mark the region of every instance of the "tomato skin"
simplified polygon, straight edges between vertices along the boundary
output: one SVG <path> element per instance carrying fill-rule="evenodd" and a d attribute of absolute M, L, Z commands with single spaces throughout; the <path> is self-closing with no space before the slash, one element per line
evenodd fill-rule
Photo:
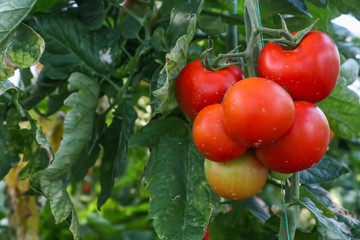
<path fill-rule="evenodd" d="M 340 63 L 339 52 L 333 40 L 325 33 L 318 31 L 310 31 L 302 40 L 295 49 L 286 49 L 275 43 L 271 42 L 265 45 L 260 53 L 258 61 L 259 76 L 273 80 L 288 90 L 294 100 L 303 100 L 315 103 L 325 99 L 332 91 L 336 84 L 339 73 Z"/>
<path fill-rule="evenodd" d="M 294 117 L 294 104 L 290 95 L 279 85 L 268 79 L 254 77 L 245 79 L 233 85 L 226 94 L 223 101 L 224 114 L 226 127 L 233 138 L 245 146 L 253 147 L 257 147 L 265 145 L 275 141 L 283 135 L 284 135 L 291 125 Z"/>
<path fill-rule="evenodd" d="M 213 161 L 223 162 L 224 161 L 229 161 L 245 153 L 248 148 L 242 145 L 231 138 L 225 127 L 224 121 L 223 106 L 220 104 L 213 104 L 215 105 L 210 105 L 201 110 L 195 119 L 193 126 L 193 138 L 196 146 L 200 153 L 206 158 Z"/>
<path fill-rule="evenodd" d="M 175 96 L 180 108 L 190 119 L 194 119 L 201 109 L 205 108 L 206 106 L 222 102 L 224 95 L 231 85 L 244 78 L 244 74 L 238 66 L 234 65 L 215 71 L 211 71 L 202 66 L 199 58 L 188 64 L 182 69 L 177 78 L 175 88 Z"/>
<path fill-rule="evenodd" d="M 204 237 L 203 236 L 202 240 L 210 240 L 208 231 L 208 227 L 206 227 L 205 232 L 206 230 Z"/>
<path fill-rule="evenodd" d="M 303 101 L 297 101 L 295 104 L 295 118 L 291 128 L 283 137 L 274 143 L 254 150 L 258 159 L 265 165 L 271 169 L 281 173 L 294 173 L 312 167 L 322 159 L 327 149 L 330 139 L 330 130 L 327 119 L 321 109 L 309 102 Z"/>
<path fill-rule="evenodd" d="M 253 152 L 248 152 L 234 160 L 227 162 L 216 162 L 205 159 L 204 165 L 205 175 L 209 185 L 213 190 L 215 192 L 222 197 L 234 200 L 246 199 L 258 193 L 266 183 L 268 172 L 268 168 L 263 165 L 255 156 Z"/>
<path fill-rule="evenodd" d="M 82 187 L 82 190 L 84 194 L 88 194 L 90 192 L 91 188 L 90 184 L 88 183 L 84 183 Z"/>

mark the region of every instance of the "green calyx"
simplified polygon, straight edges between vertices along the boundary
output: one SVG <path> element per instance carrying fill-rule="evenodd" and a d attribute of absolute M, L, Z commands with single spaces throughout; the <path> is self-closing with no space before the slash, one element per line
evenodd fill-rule
<path fill-rule="evenodd" d="M 319 19 L 318 19 L 315 21 L 309 26 L 304 29 L 299 31 L 294 35 L 291 34 L 288 29 L 285 21 L 283 17 L 279 14 L 279 15 L 281 19 L 282 26 L 282 30 L 284 33 L 282 34 L 284 37 L 280 39 L 272 39 L 268 41 L 270 41 L 280 45 L 284 48 L 289 49 L 293 49 L 297 47 L 297 46 L 301 41 L 312 29 L 316 23 Z"/>

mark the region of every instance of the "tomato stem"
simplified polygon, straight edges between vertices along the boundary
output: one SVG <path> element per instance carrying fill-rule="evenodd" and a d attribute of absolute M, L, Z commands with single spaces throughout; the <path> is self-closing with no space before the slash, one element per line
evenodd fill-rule
<path fill-rule="evenodd" d="M 290 232 L 287 232 L 286 225 L 286 219 L 281 219 L 280 227 L 279 240 L 282 239 L 287 239 L 282 237 L 289 235 L 290 239 L 292 240 L 295 238 L 295 234 L 299 212 L 299 206 L 295 205 L 291 205 L 293 206 L 287 208 L 287 213 L 288 231 Z M 285 184 L 285 202 L 289 204 L 289 203 L 293 203 L 296 198 L 299 198 L 299 173 L 294 173 L 289 179 L 289 180 L 291 184 Z"/>

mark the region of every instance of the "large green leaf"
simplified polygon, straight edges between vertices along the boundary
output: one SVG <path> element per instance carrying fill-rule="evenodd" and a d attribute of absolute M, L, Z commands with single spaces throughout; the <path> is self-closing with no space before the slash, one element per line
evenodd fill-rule
<path fill-rule="evenodd" d="M 259 229 L 262 229 L 262 224 L 247 210 L 240 208 L 233 208 L 230 212 L 226 213 L 220 213 L 214 217 L 209 225 L 209 238 L 219 240 L 226 240 L 231 239 L 231 240 L 254 239 L 262 239 L 263 235 L 262 231 Z"/>
<path fill-rule="evenodd" d="M 101 165 L 100 170 L 100 176 L 101 192 L 98 201 L 97 205 L 99 209 L 106 201 L 110 196 L 112 188 L 114 184 L 115 177 L 117 177 L 118 169 L 120 162 L 124 160 L 128 151 L 128 142 L 130 137 L 134 132 L 135 121 L 137 116 L 130 98 L 125 98 L 123 101 L 115 111 L 113 115 L 113 120 L 110 126 L 105 132 L 104 141 L 103 139 L 104 154 Z"/>
<path fill-rule="evenodd" d="M 338 137 L 349 139 L 353 137 L 360 137 L 360 123 L 359 119 L 360 113 L 360 107 L 359 96 L 353 91 L 346 86 L 353 82 L 357 77 L 359 71 L 359 67 L 355 60 L 349 59 L 342 66 L 341 64 L 340 74 L 337 85 L 331 94 L 324 100 L 316 104 L 325 112 L 331 128 Z"/>
<path fill-rule="evenodd" d="M 95 30 L 100 28 L 103 24 L 105 17 L 104 1 L 102 0 L 76 0 L 76 2 L 78 6 L 79 7 L 75 9 L 77 14 L 86 26 L 91 30 Z"/>
<path fill-rule="evenodd" d="M 201 239 L 204 234 L 204 230 L 209 221 L 213 206 L 218 201 L 218 197 L 212 192 L 206 182 L 203 169 L 204 159 L 197 150 L 193 142 L 190 134 L 191 130 L 181 119 L 172 118 L 151 121 L 145 128 L 143 128 L 141 133 L 132 137 L 131 145 L 149 146 L 151 151 L 149 160 L 145 169 L 145 178 L 149 186 L 150 195 L 149 212 L 149 216 L 153 221 L 156 232 L 161 239 L 171 239 L 184 240 Z"/>
<path fill-rule="evenodd" d="M 104 78 L 108 78 L 114 70 L 118 62 L 121 52 L 118 46 L 118 42 L 119 36 L 114 29 L 101 29 L 97 31 L 89 31 L 85 24 L 79 20 L 70 16 L 37 15 L 32 23 L 33 28 L 40 33 L 46 42 L 46 48 L 43 55 L 40 60 L 48 69 L 47 76 L 56 79 L 67 79 L 71 73 L 76 71 L 85 73 L 89 76 L 99 76 Z"/>
<path fill-rule="evenodd" d="M 235 201 L 235 205 L 246 209 L 253 214 L 256 218 L 262 222 L 266 222 L 269 218 L 270 217 L 269 213 L 265 211 L 264 206 L 262 206 L 256 198 L 257 197 L 253 197 L 243 200 Z"/>
<path fill-rule="evenodd" d="M 329 0 L 330 4 L 331 4 L 337 8 L 338 10 L 339 11 L 344 14 L 351 14 L 360 20 L 360 5 L 356 3 L 352 0 Z"/>
<path fill-rule="evenodd" d="M 201 11 L 202 2 L 194 2 L 191 4 L 186 3 L 173 9 L 170 19 L 170 25 L 167 31 L 166 35 L 168 42 L 172 44 L 174 42 L 175 46 L 171 50 L 166 56 L 166 62 L 164 67 L 153 76 L 152 83 L 152 87 L 153 93 L 156 99 L 152 99 L 152 103 L 155 108 L 155 112 L 166 112 L 176 107 L 177 105 L 174 94 L 174 87 L 177 76 L 183 67 L 186 65 L 189 45 L 194 36 L 196 29 L 197 14 Z M 188 12 L 184 11 L 191 9 L 192 11 Z M 183 32 L 185 28 L 187 32 Z"/>
<path fill-rule="evenodd" d="M 30 11 L 36 2 L 36 0 L 8 0 L 6 1 L 1 1 L 0 4 L 0 23 L 1 21 L 0 30 L 0 45 L 3 45 L 3 41 L 27 15 Z"/>
<path fill-rule="evenodd" d="M 327 155 L 325 155 L 321 161 L 316 165 L 308 169 L 304 170 L 299 173 L 300 175 L 300 182 L 304 184 L 322 183 L 334 180 L 350 172 L 349 168 L 343 163 L 336 160 Z"/>
<path fill-rule="evenodd" d="M 306 187 L 302 186 L 300 186 L 300 193 L 301 199 L 303 199 L 307 198 L 311 200 L 321 212 L 322 214 L 323 215 L 329 218 L 331 218 L 335 217 L 336 214 L 327 207 L 321 200 L 317 199 L 315 195 L 310 192 Z M 305 201 L 307 201 L 306 199 Z"/>
<path fill-rule="evenodd" d="M 39 59 L 44 50 L 44 40 L 35 32 L 29 27 L 23 24 L 19 24 L 0 44 L 0 80 L 3 80 L 13 75 L 14 70 L 21 68 L 21 69 L 26 68 L 36 63 Z"/>
<path fill-rule="evenodd" d="M 344 232 L 348 232 L 348 231 L 344 223 L 340 222 L 338 222 L 336 218 L 329 218 L 323 215 L 323 212 L 320 210 L 318 208 L 312 200 L 308 198 L 302 198 L 300 199 L 296 199 L 296 203 L 303 207 L 307 208 L 309 211 L 313 213 L 316 219 L 317 227 L 320 237 L 319 239 L 324 240 L 344 240 L 348 239 L 348 238 Z"/>
<path fill-rule="evenodd" d="M 64 135 L 59 148 L 51 164 L 45 169 L 38 173 L 38 178 L 41 185 L 41 190 L 44 195 L 50 202 L 52 212 L 57 223 L 61 222 L 72 216 L 70 229 L 74 235 L 75 239 L 79 239 L 79 225 L 73 205 L 64 185 L 62 179 L 70 170 L 72 166 L 82 152 L 92 133 L 94 116 L 98 101 L 99 87 L 98 81 L 81 73 L 73 73 L 68 80 L 69 83 L 68 87 L 70 91 L 80 90 L 80 92 L 74 92 L 64 101 L 66 105 L 72 108 L 66 115 L 64 123 Z"/>

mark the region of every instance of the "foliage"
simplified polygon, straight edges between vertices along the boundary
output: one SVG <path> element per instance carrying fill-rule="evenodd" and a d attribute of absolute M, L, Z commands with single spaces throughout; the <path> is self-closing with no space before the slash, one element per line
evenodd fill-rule
<path fill-rule="evenodd" d="M 282 235 L 281 225 L 285 217 L 281 183 L 269 178 L 264 188 L 256 197 L 239 201 L 227 201 L 218 197 L 207 185 L 203 169 L 204 159 L 196 149 L 191 134 L 192 121 L 185 117 L 178 108 L 174 94 L 174 86 L 178 73 L 189 62 L 198 58 L 206 48 L 208 36 L 213 39 L 215 53 L 225 53 L 240 45 L 239 52 L 247 47 L 244 15 L 247 11 L 242 1 L 238 1 L 238 9 L 233 9 L 232 1 L 206 0 L 139 1 L 128 9 L 121 0 L 37 0 L 12 0 L 0 2 L 0 120 L 0 190 L 6 194 L 0 197 L 0 239 L 74 239 L 201 239 L 209 225 L 210 239 L 275 239 Z M 360 108 L 359 95 L 348 86 L 358 81 L 360 45 L 359 38 L 330 22 L 337 16 L 350 13 L 360 20 L 360 9 L 353 1 L 295 0 L 259 0 L 261 23 L 264 27 L 281 28 L 280 12 L 291 32 L 303 29 L 319 18 L 314 28 L 328 33 L 335 40 L 341 55 L 341 72 L 335 89 L 327 99 L 316 104 L 324 111 L 335 135 L 325 156 L 317 166 L 299 173 L 301 186 L 299 197 L 285 202 L 288 210 L 301 209 L 297 226 L 289 217 L 289 222 L 296 231 L 296 239 L 360 239 L 360 197 L 359 193 L 360 155 Z M 19 220 L 27 216 L 15 214 L 24 207 L 23 202 L 38 224 L 31 224 Z M 15 85 L 7 79 L 19 68 L 21 75 L 19 84 Z M 264 33 L 263 40 L 278 37 Z M 237 32 L 236 37 L 227 41 L 233 32 Z M 247 74 L 243 60 L 238 60 Z"/>

